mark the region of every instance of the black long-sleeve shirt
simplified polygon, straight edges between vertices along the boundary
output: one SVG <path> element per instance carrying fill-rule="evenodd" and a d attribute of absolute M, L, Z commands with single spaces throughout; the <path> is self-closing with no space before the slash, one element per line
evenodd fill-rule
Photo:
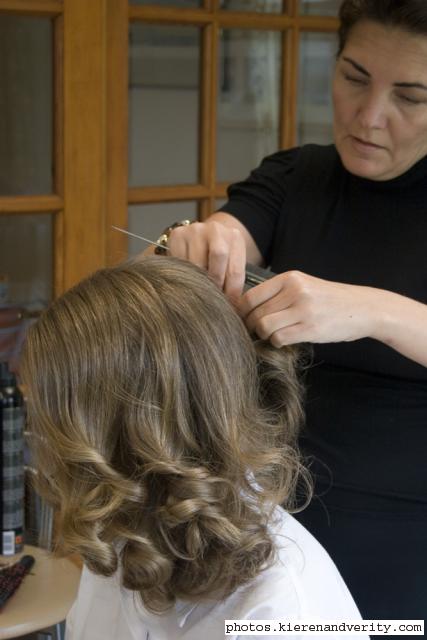
<path fill-rule="evenodd" d="M 277 273 L 295 269 L 326 280 L 387 289 L 427 304 L 427 156 L 402 175 L 389 181 L 378 182 L 354 176 L 345 169 L 334 146 L 307 145 L 301 148 L 278 152 L 269 157 L 244 181 L 230 186 L 228 202 L 220 209 L 238 218 L 251 233 L 267 264 Z M 370 339 L 356 341 L 314 345 L 314 362 L 307 375 L 306 424 L 302 441 L 303 449 L 318 460 L 313 469 L 323 482 L 329 483 L 331 474 L 334 487 L 386 498 L 398 498 L 427 506 L 427 369 L 403 356 L 380 342 Z"/>

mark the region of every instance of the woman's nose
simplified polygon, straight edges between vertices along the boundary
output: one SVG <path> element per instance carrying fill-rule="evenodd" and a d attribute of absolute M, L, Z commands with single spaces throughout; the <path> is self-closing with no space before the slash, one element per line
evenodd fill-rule
<path fill-rule="evenodd" d="M 364 96 L 358 110 L 358 117 L 360 125 L 364 128 L 369 129 L 382 129 L 386 127 L 388 115 L 387 113 L 388 109 L 387 101 L 386 97 L 381 95 L 371 93 Z"/>

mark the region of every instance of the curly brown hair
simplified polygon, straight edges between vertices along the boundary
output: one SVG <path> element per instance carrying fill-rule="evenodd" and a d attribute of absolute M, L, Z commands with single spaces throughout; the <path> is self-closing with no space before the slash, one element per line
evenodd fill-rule
<path fill-rule="evenodd" d="M 262 341 L 253 343 L 237 313 L 205 272 L 192 265 L 173 258 L 149 257 L 96 272 L 55 301 L 28 333 L 21 366 L 22 376 L 28 388 L 30 428 L 33 433 L 33 452 L 39 478 L 38 489 L 58 510 L 59 552 L 78 552 L 92 572 L 110 577 L 120 565 L 124 587 L 139 591 L 146 608 L 159 612 L 169 608 L 177 598 L 190 601 L 210 597 L 223 598 L 256 576 L 274 558 L 274 546 L 267 527 L 273 507 L 281 503 L 294 510 L 296 481 L 302 477 L 309 484 L 307 473 L 301 464 L 296 447 L 297 430 L 302 418 L 301 389 L 296 370 L 299 353 L 295 348 L 274 349 Z"/>

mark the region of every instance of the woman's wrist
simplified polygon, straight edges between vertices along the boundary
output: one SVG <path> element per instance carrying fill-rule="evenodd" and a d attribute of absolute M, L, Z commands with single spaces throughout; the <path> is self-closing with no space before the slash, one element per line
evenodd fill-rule
<path fill-rule="evenodd" d="M 377 289 L 372 287 L 363 287 L 370 292 L 366 302 L 366 311 L 368 319 L 368 330 L 367 337 L 383 342 L 387 344 L 392 338 L 395 329 L 396 321 L 395 315 L 393 311 L 399 304 L 399 298 L 403 298 L 396 293 L 381 289 Z"/>
<path fill-rule="evenodd" d="M 381 307 L 380 319 L 374 337 L 407 358 L 427 367 L 427 305 L 399 294 L 391 292 L 384 292 L 384 302 Z"/>

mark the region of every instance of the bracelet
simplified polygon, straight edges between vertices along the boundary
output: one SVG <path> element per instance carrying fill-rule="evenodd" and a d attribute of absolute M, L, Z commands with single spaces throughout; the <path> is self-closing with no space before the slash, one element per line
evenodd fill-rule
<path fill-rule="evenodd" d="M 168 243 L 169 237 L 171 233 L 175 228 L 183 226 L 187 226 L 191 224 L 191 221 L 187 219 L 177 222 L 176 222 L 169 226 L 165 229 L 157 240 L 156 244 L 161 246 L 156 246 L 154 253 L 157 255 L 166 255 L 168 248 Z"/>

